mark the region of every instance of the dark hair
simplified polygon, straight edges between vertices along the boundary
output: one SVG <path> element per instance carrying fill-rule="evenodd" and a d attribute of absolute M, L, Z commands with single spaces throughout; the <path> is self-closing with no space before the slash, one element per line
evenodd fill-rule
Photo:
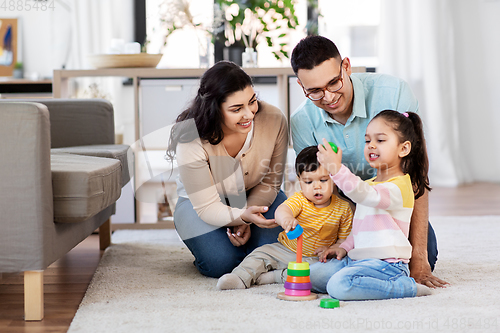
<path fill-rule="evenodd" d="M 416 113 L 412 112 L 401 113 L 391 110 L 383 110 L 372 119 L 381 118 L 387 122 L 397 133 L 400 139 L 400 144 L 408 140 L 411 144 L 411 150 L 409 154 L 404 157 L 401 162 L 402 171 L 410 176 L 413 186 L 416 200 L 423 195 L 426 189 L 430 191 L 428 175 L 429 163 L 427 154 L 426 145 L 421 118 Z"/>
<path fill-rule="evenodd" d="M 299 178 L 302 172 L 313 172 L 317 170 L 320 165 L 317 159 L 317 154 L 318 150 L 317 146 L 310 146 L 305 148 L 297 155 L 295 163 L 295 167 L 296 173 Z"/>
<path fill-rule="evenodd" d="M 307 36 L 301 40 L 294 48 L 292 52 L 291 61 L 292 68 L 295 74 L 297 74 L 299 69 L 303 69 L 310 70 L 327 60 L 334 58 L 341 59 L 341 56 L 335 44 L 327 38 L 320 36 Z"/>
<path fill-rule="evenodd" d="M 205 72 L 200 80 L 200 85 L 196 96 L 189 107 L 178 116 L 170 134 L 170 139 L 166 155 L 168 159 L 173 159 L 175 155 L 177 144 L 189 142 L 195 139 L 199 134 L 200 139 L 208 141 L 210 144 L 215 145 L 221 142 L 224 136 L 222 128 L 223 117 L 220 107 L 232 93 L 243 90 L 247 87 L 253 85 L 252 80 L 249 75 L 236 64 L 229 61 L 219 61 Z M 193 130 L 188 130 L 191 124 L 184 120 L 193 119 L 198 133 L 193 133 Z"/>

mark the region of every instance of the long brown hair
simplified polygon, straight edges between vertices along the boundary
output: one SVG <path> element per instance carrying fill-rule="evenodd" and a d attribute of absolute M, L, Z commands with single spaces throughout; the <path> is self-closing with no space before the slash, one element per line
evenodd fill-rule
<path fill-rule="evenodd" d="M 224 136 L 222 128 L 223 117 L 220 107 L 229 95 L 253 85 L 250 76 L 235 63 L 228 61 L 220 61 L 206 71 L 201 78 L 199 88 L 197 94 L 189 107 L 178 116 L 170 134 L 170 138 L 168 148 L 166 152 L 166 157 L 171 160 L 175 157 L 176 148 L 178 143 L 184 143 L 192 141 L 197 137 L 208 142 L 214 146 L 221 142 Z M 192 119 L 196 127 L 197 133 L 193 133 L 192 128 L 192 122 L 184 121 Z"/>

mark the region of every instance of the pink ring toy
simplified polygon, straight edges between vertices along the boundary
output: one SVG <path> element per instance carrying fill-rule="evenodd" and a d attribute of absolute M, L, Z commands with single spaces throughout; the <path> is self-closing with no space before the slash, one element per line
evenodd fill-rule
<path fill-rule="evenodd" d="M 311 294 L 311 291 L 309 290 L 301 290 L 285 289 L 285 295 L 292 296 L 307 296 Z"/>

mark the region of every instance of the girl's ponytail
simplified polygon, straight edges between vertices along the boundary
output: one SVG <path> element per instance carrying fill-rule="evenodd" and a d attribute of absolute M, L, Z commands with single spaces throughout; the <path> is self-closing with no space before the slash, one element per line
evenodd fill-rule
<path fill-rule="evenodd" d="M 402 161 L 402 168 L 404 172 L 409 174 L 414 187 L 415 197 L 417 199 L 425 193 L 425 190 L 431 191 L 428 176 L 429 164 L 423 128 L 423 124 L 418 114 L 411 112 L 407 112 L 407 118 L 412 121 L 415 137 L 415 142 L 412 141 L 412 146 L 410 154 L 405 157 Z"/>

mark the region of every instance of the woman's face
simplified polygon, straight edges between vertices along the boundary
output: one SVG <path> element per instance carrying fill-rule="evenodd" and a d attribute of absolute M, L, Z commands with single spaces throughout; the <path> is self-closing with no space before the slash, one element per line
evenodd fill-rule
<path fill-rule="evenodd" d="M 225 135 L 236 134 L 236 133 L 245 134 L 249 133 L 252 127 L 254 116 L 258 109 L 257 98 L 252 86 L 249 85 L 244 89 L 233 93 L 226 98 L 226 101 L 221 104 L 221 108 L 223 119 L 222 128 Z"/>

